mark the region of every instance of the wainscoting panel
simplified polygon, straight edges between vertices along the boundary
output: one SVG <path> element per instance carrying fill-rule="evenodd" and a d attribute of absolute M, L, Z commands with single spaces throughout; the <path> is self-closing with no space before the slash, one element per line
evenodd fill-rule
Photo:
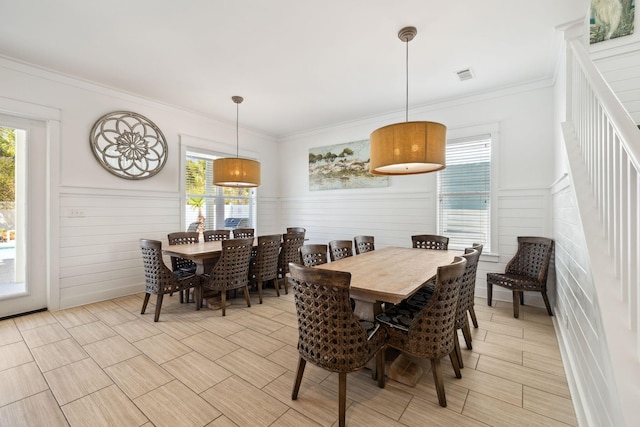
<path fill-rule="evenodd" d="M 336 194 L 282 199 L 281 215 L 283 226 L 292 225 L 306 227 L 309 243 L 326 243 L 333 239 L 352 240 L 354 236 L 361 234 L 375 236 L 376 247 L 395 246 L 411 247 L 411 234 L 433 233 L 436 227 L 434 194 L 429 192 L 414 193 L 342 195 Z"/>
<path fill-rule="evenodd" d="M 165 241 L 168 232 L 180 229 L 180 195 L 173 193 L 73 189 L 63 189 L 60 193 L 60 245 L 59 249 L 60 295 L 60 307 L 65 308 L 138 292 L 144 291 L 144 273 L 138 239 L 145 238 Z"/>

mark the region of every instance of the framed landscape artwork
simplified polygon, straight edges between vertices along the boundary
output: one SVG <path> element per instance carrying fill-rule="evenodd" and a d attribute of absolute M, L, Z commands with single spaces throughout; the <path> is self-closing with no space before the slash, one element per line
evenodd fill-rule
<path fill-rule="evenodd" d="M 607 40 L 630 35 L 634 33 L 635 9 L 635 0 L 591 0 L 590 17 L 590 44 L 601 42 Z"/>
<path fill-rule="evenodd" d="M 329 146 L 319 147 L 309 149 L 309 187 L 310 191 L 341 189 L 388 187 L 388 176 L 377 176 L 369 173 L 369 165 L 370 161 L 369 152 L 370 140 L 363 140 Z"/>

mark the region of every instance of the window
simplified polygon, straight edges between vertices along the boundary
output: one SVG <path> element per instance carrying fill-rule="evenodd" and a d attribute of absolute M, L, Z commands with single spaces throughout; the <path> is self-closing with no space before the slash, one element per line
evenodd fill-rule
<path fill-rule="evenodd" d="M 474 137 L 456 139 L 447 141 L 446 155 L 447 167 L 439 173 L 438 184 L 438 197 L 439 201 L 438 218 L 438 233 L 449 237 L 449 247 L 453 249 L 462 249 L 470 246 L 474 243 L 480 243 L 484 245 L 483 251 L 491 253 L 491 135 L 482 135 Z"/>
<path fill-rule="evenodd" d="M 222 156 L 218 156 L 187 150 L 185 168 L 185 230 L 194 229 L 201 232 L 205 230 L 218 229 L 255 228 L 256 192 L 255 188 L 244 188 L 218 187 L 213 185 L 213 160 Z"/>

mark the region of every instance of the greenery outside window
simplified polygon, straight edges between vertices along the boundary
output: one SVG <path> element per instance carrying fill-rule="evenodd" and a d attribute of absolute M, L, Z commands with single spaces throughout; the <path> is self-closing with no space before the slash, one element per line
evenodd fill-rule
<path fill-rule="evenodd" d="M 447 167 L 439 173 L 438 180 L 438 233 L 449 237 L 449 249 L 462 249 L 470 246 L 474 243 L 480 243 L 484 245 L 483 251 L 491 253 L 491 135 L 481 135 L 472 137 L 456 139 L 447 141 L 446 155 Z"/>
<path fill-rule="evenodd" d="M 221 156 L 217 156 L 195 151 L 187 151 L 185 167 L 185 230 L 193 229 L 200 232 L 205 230 L 218 229 L 255 228 L 256 192 L 255 188 L 216 187 L 213 183 L 213 160 Z"/>

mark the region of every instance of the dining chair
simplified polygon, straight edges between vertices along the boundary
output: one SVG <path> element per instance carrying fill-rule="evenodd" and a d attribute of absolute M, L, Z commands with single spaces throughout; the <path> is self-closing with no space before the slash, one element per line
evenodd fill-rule
<path fill-rule="evenodd" d="M 554 244 L 552 239 L 541 237 L 531 237 L 519 236 L 518 241 L 518 248 L 516 253 L 506 266 L 505 273 L 487 273 L 487 304 L 491 306 L 493 285 L 500 286 L 511 290 L 513 294 L 513 310 L 515 319 L 519 317 L 519 303 L 524 305 L 524 291 L 537 291 L 541 293 L 549 315 L 553 316 L 547 293 L 546 285 L 549 266 Z"/>
<path fill-rule="evenodd" d="M 329 249 L 330 260 L 333 261 L 348 257 L 353 256 L 352 241 L 350 240 L 334 240 L 330 241 L 328 245 Z"/>
<path fill-rule="evenodd" d="M 233 230 L 233 237 L 234 239 L 241 238 L 253 238 L 255 234 L 255 230 L 252 228 L 237 228 Z"/>
<path fill-rule="evenodd" d="M 374 237 L 372 236 L 359 235 L 354 237 L 354 241 L 355 253 L 359 254 L 372 251 L 375 249 L 374 244 Z"/>
<path fill-rule="evenodd" d="M 297 399 L 306 364 L 309 362 L 331 372 L 337 372 L 339 377 L 339 426 L 345 426 L 347 373 L 363 368 L 372 357 L 376 356 L 376 367 L 375 374 L 379 387 L 384 388 L 385 383 L 384 362 L 384 350 L 385 336 L 377 323 L 358 319 L 351 309 L 349 294 L 351 274 L 347 272 L 334 271 L 311 268 L 291 263 L 289 267 L 290 275 L 289 281 L 294 293 L 299 336 L 298 341 L 299 361 L 292 393 L 292 401 Z"/>
<path fill-rule="evenodd" d="M 221 296 L 222 316 L 226 315 L 226 292 L 230 290 L 239 289 L 243 289 L 248 308 L 251 306 L 248 289 L 249 271 L 249 264 L 253 242 L 254 238 L 246 238 L 244 239 L 230 239 L 222 241 L 222 250 L 220 258 L 214 267 L 210 274 L 203 275 L 201 287 L 203 291 L 219 291 Z M 197 309 L 200 309 L 202 298 L 197 299 Z M 204 294 L 200 290 L 199 295 Z"/>
<path fill-rule="evenodd" d="M 413 248 L 427 249 L 442 250 L 447 250 L 448 246 L 449 238 L 445 236 L 425 234 L 421 235 L 415 235 L 411 236 Z"/>
<path fill-rule="evenodd" d="M 471 294 L 471 303 L 473 306 L 473 297 L 475 290 L 475 286 L 477 269 L 480 253 L 477 249 L 471 248 L 467 248 L 462 256 L 467 261 L 462 281 L 460 287 L 458 302 L 456 310 L 456 317 L 454 329 L 454 341 L 456 354 L 460 368 L 464 367 L 457 330 L 461 330 L 464 338 L 467 349 L 472 350 L 472 340 L 467 313 L 469 305 L 469 294 Z"/>
<path fill-rule="evenodd" d="M 289 263 L 299 263 L 300 261 L 299 249 L 304 243 L 304 234 L 298 233 L 287 233 L 282 235 L 282 239 L 281 248 L 278 260 L 278 278 L 283 279 L 285 292 L 285 294 L 288 294 L 288 282 L 286 279 L 286 275 L 289 271 Z M 279 282 L 277 281 L 276 285 L 279 289 Z"/>
<path fill-rule="evenodd" d="M 325 244 L 307 244 L 309 245 L 304 245 L 299 248 L 301 264 L 307 267 L 312 267 L 318 265 L 325 264 L 328 262 L 328 258 L 327 254 L 328 246 Z"/>
<path fill-rule="evenodd" d="M 167 238 L 169 245 L 177 245 L 199 243 L 199 232 L 174 232 L 168 234 Z M 171 256 L 171 262 L 173 273 L 184 271 L 190 273 L 195 273 L 197 266 L 193 261 L 181 257 Z M 179 292 L 180 303 L 184 303 L 184 293 L 187 297 L 185 301 L 189 302 L 189 291 Z"/>
<path fill-rule="evenodd" d="M 203 240 L 206 242 L 211 241 L 215 241 L 226 240 L 230 238 L 230 230 L 205 230 L 203 233 Z"/>
<path fill-rule="evenodd" d="M 474 328 L 478 328 L 478 323 L 474 308 L 475 300 L 475 279 L 474 282 L 474 286 L 468 292 L 466 296 L 466 306 Z M 473 243 L 471 248 L 466 248 L 465 253 L 470 249 L 474 249 L 478 251 L 480 256 L 482 255 L 483 245 L 478 243 Z M 476 270 L 476 277 L 477 275 L 477 268 Z"/>
<path fill-rule="evenodd" d="M 438 267 L 437 271 L 435 291 L 427 304 L 417 312 L 412 312 L 396 305 L 375 317 L 382 325 L 387 335 L 387 345 L 401 351 L 417 357 L 430 359 L 435 384 L 439 402 L 441 406 L 446 407 L 446 398 L 440 362 L 441 357 L 449 355 L 456 377 L 461 378 L 455 347 L 454 336 L 457 306 L 461 284 L 464 276 L 467 260 L 461 257 L 455 257 L 453 263 Z"/>
<path fill-rule="evenodd" d="M 259 303 L 262 304 L 263 300 L 263 284 L 269 281 L 273 281 L 278 296 L 280 296 L 278 287 L 275 282 L 277 280 L 278 260 L 280 250 L 281 234 L 273 235 L 259 236 L 257 246 L 253 248 L 252 253 L 249 270 L 249 282 L 256 283 L 259 297 Z"/>
<path fill-rule="evenodd" d="M 145 313 L 149 299 L 152 294 L 157 295 L 155 311 L 154 322 L 158 322 L 164 295 L 179 292 L 193 288 L 196 290 L 196 302 L 198 297 L 200 278 L 194 274 L 179 270 L 178 274 L 174 274 L 164 263 L 162 256 L 162 243 L 156 240 L 140 239 L 140 245 L 142 254 L 145 276 L 145 295 L 141 311 L 141 315 Z"/>
<path fill-rule="evenodd" d="M 286 231 L 288 232 L 286 233 L 300 233 L 304 234 L 306 233 L 306 229 L 302 227 L 287 227 Z"/>

